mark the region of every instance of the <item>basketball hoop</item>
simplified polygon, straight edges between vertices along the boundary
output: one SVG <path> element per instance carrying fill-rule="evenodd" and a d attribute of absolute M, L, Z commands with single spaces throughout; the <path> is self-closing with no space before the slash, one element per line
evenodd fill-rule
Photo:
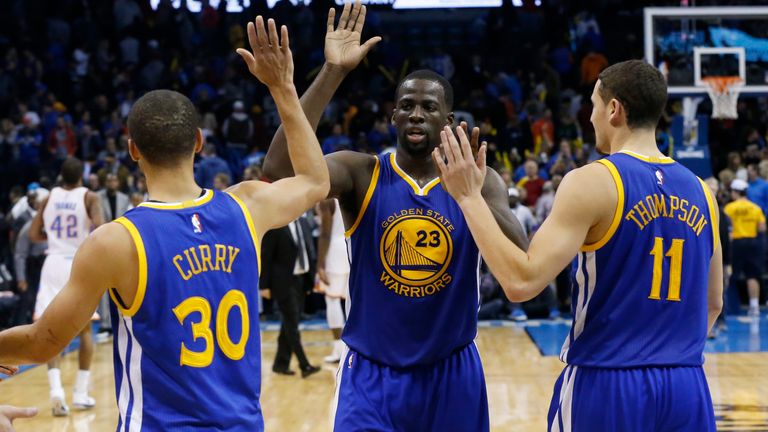
<path fill-rule="evenodd" d="M 744 82 L 739 76 L 711 76 L 700 79 L 705 85 L 713 105 L 712 118 L 717 119 L 738 119 L 737 107 L 737 103 L 740 92 Z"/>

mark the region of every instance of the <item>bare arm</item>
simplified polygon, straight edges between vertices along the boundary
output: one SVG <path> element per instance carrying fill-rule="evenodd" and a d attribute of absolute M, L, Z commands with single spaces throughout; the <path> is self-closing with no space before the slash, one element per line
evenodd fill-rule
<path fill-rule="evenodd" d="M 446 155 L 447 165 L 436 151 L 433 156 L 440 170 L 444 185 L 460 205 L 475 240 L 486 262 L 511 301 L 527 301 L 541 292 L 573 258 L 587 239 L 591 228 L 599 223 L 601 213 L 608 209 L 612 217 L 617 197 L 610 175 L 607 169 L 598 164 L 593 164 L 572 172 L 562 182 L 551 214 L 534 237 L 527 253 L 518 248 L 503 236 L 503 232 L 495 221 L 492 212 L 479 192 L 485 175 L 486 147 L 481 148 L 477 161 L 473 157 L 464 130 L 457 129 L 462 145 L 461 149 L 452 133 L 443 132 L 443 149 Z M 588 193 L 592 198 L 586 200 Z"/>
<path fill-rule="evenodd" d="M 334 200 L 330 199 L 320 202 L 318 206 L 321 218 L 320 233 L 318 240 L 317 270 L 318 276 L 323 283 L 328 284 L 329 282 L 325 270 L 326 259 L 330 244 L 333 220 L 333 216 L 336 209 Z"/>
<path fill-rule="evenodd" d="M 48 202 L 48 198 L 45 198 L 41 204 L 38 211 L 33 219 L 29 232 L 29 237 L 32 242 L 38 243 L 46 241 L 47 237 L 44 228 L 43 214 Z"/>
<path fill-rule="evenodd" d="M 707 330 L 711 330 L 722 310 L 723 304 L 723 268 L 722 249 L 720 244 L 718 244 L 711 259 L 708 280 L 708 323 Z"/>
<path fill-rule="evenodd" d="M 87 213 L 91 221 L 92 227 L 94 230 L 105 223 L 104 214 L 100 197 L 94 192 L 89 191 L 86 195 L 85 202 L 86 200 Z"/>
<path fill-rule="evenodd" d="M 252 52 L 238 48 L 238 52 L 246 62 L 252 74 L 267 85 L 275 101 L 280 116 L 285 126 L 285 133 L 289 156 L 295 175 L 270 184 L 259 182 L 245 182 L 230 188 L 231 192 L 242 199 L 254 215 L 258 215 L 253 221 L 257 232 L 261 235 L 272 228 L 283 226 L 295 219 L 328 194 L 329 186 L 328 169 L 323 159 L 319 144 L 313 130 L 301 108 L 293 81 L 293 60 L 289 45 L 287 28 L 283 25 L 281 29 L 282 36 L 278 38 L 275 20 L 268 20 L 268 36 L 263 20 L 259 15 L 255 23 L 248 23 L 248 36 Z"/>
<path fill-rule="evenodd" d="M 31 325 L 15 327 L 0 333 L 0 364 L 44 363 L 61 352 L 66 346 L 88 323 L 97 307 L 100 299 L 107 288 L 129 283 L 136 279 L 126 276 L 126 266 L 136 264 L 125 256 L 125 244 L 131 245 L 127 232 L 116 224 L 108 224 L 91 234 L 81 246 L 75 255 L 69 280 L 39 320 Z"/>
<path fill-rule="evenodd" d="M 505 237 L 512 241 L 515 245 L 524 250 L 528 249 L 529 243 L 525 231 L 516 217 L 509 207 L 509 200 L 507 188 L 501 176 L 493 169 L 487 167 L 487 171 L 483 188 L 482 195 L 492 214 L 496 222 L 499 226 Z"/>
<path fill-rule="evenodd" d="M 373 46 L 380 41 L 381 37 L 375 37 L 360 45 L 361 33 L 365 22 L 366 8 L 357 1 L 353 7 L 350 3 L 345 4 L 338 25 L 334 28 L 335 8 L 329 10 L 325 43 L 325 52 L 326 62 L 318 75 L 301 99 L 301 106 L 313 130 L 316 129 L 324 110 L 348 73 L 355 68 Z M 285 133 L 285 128 L 281 126 L 273 138 L 264 161 L 264 174 L 271 179 L 279 179 L 293 175 L 293 169 L 288 158 Z M 328 166 L 331 177 L 331 197 L 352 189 L 343 189 L 338 186 L 346 184 L 350 174 L 345 163 L 334 163 L 335 159 L 328 157 Z"/>

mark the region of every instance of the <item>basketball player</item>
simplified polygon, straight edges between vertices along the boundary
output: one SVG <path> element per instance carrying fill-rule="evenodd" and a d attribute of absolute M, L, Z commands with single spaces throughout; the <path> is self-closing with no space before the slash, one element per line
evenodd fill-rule
<path fill-rule="evenodd" d="M 656 147 L 655 128 L 667 99 L 666 84 L 661 74 L 652 66 L 638 59 L 613 65 L 601 72 L 591 97 L 594 106 L 591 119 L 596 131 L 596 147 L 609 157 L 569 173 L 560 185 L 552 212 L 532 240 L 527 254 L 505 239 L 481 193 L 484 182 L 486 149 L 482 148 L 476 161 L 464 131 L 457 131 L 462 148 L 449 128 L 442 133 L 443 158 L 437 150 L 433 154 L 445 187 L 458 202 L 482 254 L 511 301 L 525 301 L 537 295 L 574 256 L 573 325 L 560 357 L 568 365 L 557 381 L 549 413 L 549 431 L 716 431 L 713 408 L 702 365 L 705 339 L 722 307 L 722 266 L 717 203 L 707 185 L 683 166 L 664 156 Z"/>
<path fill-rule="evenodd" d="M 319 281 L 319 290 L 325 294 L 327 324 L 333 333 L 334 341 L 332 353 L 323 359 L 328 363 L 338 363 L 344 350 L 344 345 L 340 338 L 346 319 L 341 300 L 347 298 L 349 290 L 348 286 L 350 269 L 346 243 L 344 235 L 344 225 L 337 199 L 321 201 L 318 205 L 319 213 L 321 217 L 320 234 L 318 241 L 318 255 L 317 270 Z"/>
<path fill-rule="evenodd" d="M 46 257 L 42 267 L 40 284 L 35 305 L 34 320 L 39 319 L 54 298 L 62 289 L 69 278 L 74 256 L 93 228 L 97 228 L 104 223 L 101 201 L 98 195 L 82 186 L 83 166 L 79 159 L 69 158 L 63 162 L 61 170 L 62 186 L 53 188 L 34 218 L 30 227 L 30 239 L 35 242 L 47 241 Z M 76 409 L 89 409 L 95 407 L 95 400 L 88 395 L 90 368 L 93 357 L 93 340 L 91 323 L 87 322 L 80 332 L 79 367 L 75 383 L 72 402 Z M 48 374 L 53 416 L 67 416 L 69 412 L 61 380 L 60 365 L 60 356 L 55 356 L 48 364 Z"/>
<path fill-rule="evenodd" d="M 350 312 L 341 338 L 350 348 L 341 359 L 334 430 L 488 431 L 489 423 L 487 400 L 482 364 L 474 342 L 477 332 L 478 288 L 480 257 L 456 202 L 443 190 L 430 154 L 439 143 L 441 127 L 453 124 L 453 87 L 442 77 L 430 71 L 418 71 L 407 76 L 398 86 L 392 121 L 398 132 L 397 153 L 378 157 L 346 150 L 325 156 L 331 180 L 330 198 L 338 198 L 350 247 Z M 325 50 L 326 64 L 303 98 L 303 109 L 314 126 L 345 75 L 360 62 L 377 38 L 359 45 L 366 11 L 358 2 L 352 7 L 347 3 L 334 30 L 334 10 L 329 11 Z M 498 174 L 491 170 L 482 192 L 508 236 L 524 247 L 528 241 L 507 204 L 506 187 Z M 281 133 L 277 133 L 264 162 L 265 174 L 278 179 L 292 174 Z M 476 143 L 480 131 L 474 128 L 472 135 Z"/>
<path fill-rule="evenodd" d="M 246 28 L 252 51 L 238 50 L 254 76 L 268 86 L 283 121 L 295 176 L 270 184 L 253 181 L 241 183 L 224 192 L 202 189 L 193 180 L 193 154 L 202 150 L 203 140 L 195 108 L 187 97 L 172 91 L 160 90 L 147 93 L 133 105 L 128 120 L 130 154 L 145 174 L 151 200 L 95 231 L 77 251 L 68 283 L 37 322 L 0 333 L 0 364 L 47 361 L 62 349 L 87 323 L 106 289 L 113 299 L 115 377 L 119 412 L 118 430 L 135 431 L 193 430 L 262 431 L 264 426 L 259 402 L 260 384 L 260 347 L 258 325 L 258 256 L 260 238 L 271 228 L 286 225 L 328 194 L 329 181 L 319 144 L 301 108 L 293 82 L 293 65 L 286 26 L 279 39 L 275 23 L 269 19 L 268 32 L 260 16 Z"/>

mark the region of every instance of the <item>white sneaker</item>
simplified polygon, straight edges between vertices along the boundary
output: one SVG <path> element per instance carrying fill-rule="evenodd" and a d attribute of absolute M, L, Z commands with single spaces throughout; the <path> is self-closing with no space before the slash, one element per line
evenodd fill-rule
<path fill-rule="evenodd" d="M 324 362 L 333 364 L 334 363 L 338 363 L 340 360 L 340 356 L 336 353 L 335 352 L 325 357 L 324 358 Z"/>
<path fill-rule="evenodd" d="M 760 312 L 759 307 L 750 307 L 748 312 L 748 316 L 751 317 L 758 317 L 760 316 Z"/>
<path fill-rule="evenodd" d="M 86 393 L 79 393 L 75 392 L 73 395 L 73 408 L 80 410 L 86 410 L 90 409 L 94 407 L 96 403 L 95 399 L 91 397 Z"/>
<path fill-rule="evenodd" d="M 52 406 L 52 415 L 55 417 L 61 417 L 68 416 L 70 412 L 68 407 L 66 403 L 65 396 L 63 390 L 57 391 L 51 391 L 50 395 Z"/>

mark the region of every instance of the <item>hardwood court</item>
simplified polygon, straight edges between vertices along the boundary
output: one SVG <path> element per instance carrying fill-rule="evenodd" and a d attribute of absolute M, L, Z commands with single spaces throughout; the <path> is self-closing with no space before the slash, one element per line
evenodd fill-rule
<path fill-rule="evenodd" d="M 487 380 L 492 431 L 545 431 L 546 415 L 554 382 L 563 367 L 556 357 L 543 357 L 522 328 L 516 327 L 480 328 L 478 346 L 483 359 Z M 99 402 L 93 411 L 75 412 L 68 418 L 53 418 L 50 413 L 46 367 L 37 367 L 0 384 L 0 403 L 39 407 L 41 412 L 36 419 L 16 422 L 17 432 L 57 432 L 61 431 L 98 432 L 115 430 L 117 416 L 116 403 L 114 398 L 111 343 L 98 345 L 92 376 L 92 394 Z M 764 373 L 768 358 L 768 353 L 707 354 L 706 368 L 718 419 L 718 431 L 768 431 L 768 374 Z M 305 380 L 298 377 L 275 376 L 270 369 L 275 351 L 277 332 L 263 332 L 263 370 L 262 399 L 267 431 L 306 432 L 331 431 L 328 414 L 334 391 L 334 369 L 326 366 L 322 372 Z M 326 331 L 305 331 L 302 335 L 310 359 L 318 365 L 330 347 L 330 333 Z M 62 377 L 69 399 L 77 365 L 76 352 L 66 356 L 62 364 Z"/>

